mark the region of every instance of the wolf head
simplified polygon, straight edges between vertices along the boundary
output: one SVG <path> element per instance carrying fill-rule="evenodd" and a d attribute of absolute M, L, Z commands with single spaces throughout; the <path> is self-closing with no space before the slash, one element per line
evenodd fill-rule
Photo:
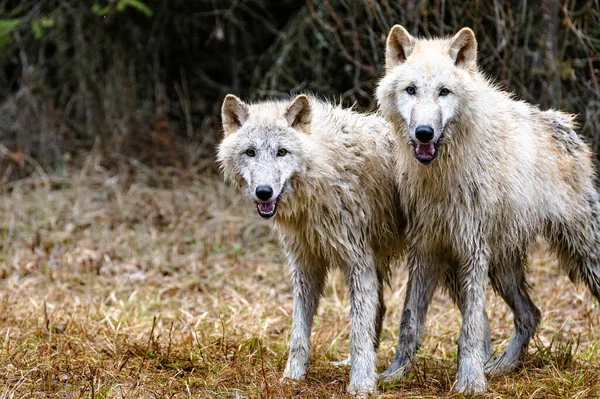
<path fill-rule="evenodd" d="M 473 32 L 467 28 L 462 28 L 452 39 L 436 39 L 430 40 L 413 38 L 400 24 L 391 29 L 386 42 L 386 74 L 378 86 L 376 95 L 382 112 L 395 126 L 396 130 L 413 146 L 416 159 L 421 163 L 427 165 L 433 162 L 441 149 L 440 144 L 445 140 L 451 140 L 452 131 L 447 127 L 458 116 L 474 89 L 472 75 L 477 73 L 477 43 Z"/>
<path fill-rule="evenodd" d="M 312 112 L 309 98 L 305 95 L 299 95 L 293 101 L 269 102 L 247 105 L 234 95 L 227 95 L 222 106 L 222 118 L 224 138 L 218 148 L 218 159 L 226 179 L 246 190 L 248 195 L 256 202 L 259 215 L 266 219 L 275 216 L 278 206 L 294 188 L 290 181 L 295 175 L 306 169 L 306 142 L 309 138 Z"/>

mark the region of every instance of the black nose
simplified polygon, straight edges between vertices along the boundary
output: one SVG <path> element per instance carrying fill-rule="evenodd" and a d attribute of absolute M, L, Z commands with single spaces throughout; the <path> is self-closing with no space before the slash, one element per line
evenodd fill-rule
<path fill-rule="evenodd" d="M 416 137 L 419 141 L 424 142 L 428 142 L 432 140 L 434 136 L 434 130 L 430 126 L 424 125 L 422 125 L 417 127 L 415 131 Z"/>
<path fill-rule="evenodd" d="M 256 196 L 261 200 L 266 201 L 268 200 L 272 197 L 273 193 L 273 188 L 267 185 L 261 185 L 256 188 Z"/>

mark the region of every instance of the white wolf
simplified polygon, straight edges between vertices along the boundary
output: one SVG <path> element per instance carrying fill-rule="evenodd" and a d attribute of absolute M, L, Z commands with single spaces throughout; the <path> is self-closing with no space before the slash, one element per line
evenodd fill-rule
<path fill-rule="evenodd" d="M 479 70 L 476 63 L 477 43 L 472 31 L 466 27 L 450 39 L 416 39 L 398 24 L 389 33 L 386 49 L 386 75 L 378 86 L 377 97 L 381 111 L 392 124 L 399 139 L 397 147 L 397 178 L 401 205 L 407 217 L 409 284 L 402 317 L 396 355 L 383 377 L 399 376 L 416 350 L 430 299 L 438 281 L 448 273 L 452 274 L 463 321 L 459 343 L 459 359 L 455 388 L 462 392 L 484 392 L 487 385 L 483 366 L 489 354 L 486 344 L 485 290 L 489 273 L 493 287 L 512 308 L 516 330 L 506 350 L 488 365 L 488 371 L 510 371 L 524 353 L 540 319 L 540 313 L 529 297 L 525 274 L 527 249 L 538 235 L 545 237 L 574 282 L 584 282 L 596 298 L 600 300 L 600 205 L 591 153 L 588 147 L 574 132 L 573 116 L 556 111 L 541 112 L 538 107 L 516 100 L 490 83 Z"/>
<path fill-rule="evenodd" d="M 312 323 L 328 270 L 333 267 L 339 267 L 345 274 L 351 297 L 351 312 L 350 353 L 351 365 L 349 391 L 353 393 L 371 392 L 376 388 L 375 355 L 385 309 L 383 299 L 383 285 L 389 273 L 390 259 L 402 253 L 404 247 L 403 232 L 403 219 L 399 213 L 393 163 L 395 140 L 389 125 L 383 118 L 372 115 L 362 115 L 301 94 L 291 101 L 273 101 L 247 105 L 232 95 L 227 95 L 222 108 L 222 117 L 225 136 L 218 150 L 218 159 L 226 179 L 244 189 L 255 202 L 260 216 L 273 219 L 291 268 L 294 296 L 293 319 L 288 358 L 283 377 L 302 379 L 306 378 L 310 349 L 310 335 Z"/>

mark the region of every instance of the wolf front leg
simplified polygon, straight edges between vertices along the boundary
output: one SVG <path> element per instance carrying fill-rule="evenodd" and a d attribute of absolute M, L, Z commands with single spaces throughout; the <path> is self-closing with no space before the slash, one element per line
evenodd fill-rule
<path fill-rule="evenodd" d="M 461 285 L 458 276 L 458 265 L 452 264 L 445 269 L 444 278 L 444 285 L 454 303 L 459 309 L 462 308 L 464 301 L 464 296 L 461 290 Z M 488 316 L 484 309 L 483 319 L 484 321 L 484 344 L 483 359 L 489 360 L 493 354 L 494 350 L 491 341 L 491 336 Z"/>
<path fill-rule="evenodd" d="M 386 272 L 378 268 L 377 272 L 378 282 L 378 309 L 377 314 L 375 320 L 375 330 L 374 347 L 375 353 L 379 346 L 380 342 L 380 338 L 383 325 L 383 320 L 385 316 L 386 310 L 385 301 L 383 295 L 386 282 L 387 281 Z M 344 366 L 351 366 L 351 359 L 349 355 L 348 358 L 340 361 L 336 361 L 330 362 L 333 366 L 339 367 Z"/>
<path fill-rule="evenodd" d="M 489 263 L 488 251 L 484 248 L 480 248 L 459 268 L 459 278 L 460 290 L 464 299 L 461 307 L 462 325 L 458 346 L 459 346 L 458 367 L 455 388 L 459 393 L 481 393 L 486 391 L 487 383 L 484 371 L 484 364 L 487 359 L 483 358 L 485 339 L 485 327 L 484 312 Z"/>
<path fill-rule="evenodd" d="M 346 275 L 350 293 L 351 306 L 350 315 L 350 380 L 348 391 L 352 394 L 361 394 L 375 391 L 376 379 L 375 361 L 376 363 L 375 345 L 377 341 L 377 318 L 380 305 L 379 300 L 379 280 L 373 255 L 367 251 L 367 253 L 359 255 L 357 259 L 349 265 Z"/>
<path fill-rule="evenodd" d="M 409 277 L 406 296 L 403 309 L 399 331 L 398 344 L 394 358 L 386 371 L 378 376 L 384 380 L 393 380 L 402 377 L 412 358 L 416 353 L 424 327 L 427 311 L 444 266 L 438 262 L 424 256 L 410 249 L 408 256 Z"/>
<path fill-rule="evenodd" d="M 313 320 L 323 288 L 327 271 L 321 262 L 313 262 L 309 265 L 293 255 L 287 255 L 291 266 L 291 273 L 293 285 L 294 299 L 292 328 L 289 346 L 289 354 L 283 377 L 294 379 L 305 379 L 309 361 L 310 351 L 310 336 Z"/>

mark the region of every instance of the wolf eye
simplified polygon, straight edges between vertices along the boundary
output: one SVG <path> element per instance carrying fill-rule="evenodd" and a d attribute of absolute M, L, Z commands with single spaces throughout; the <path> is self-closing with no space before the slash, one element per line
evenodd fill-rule
<path fill-rule="evenodd" d="M 410 95 L 415 95 L 416 93 L 416 88 L 413 86 L 409 86 L 406 88 L 406 92 Z"/>
<path fill-rule="evenodd" d="M 245 154 L 249 157 L 255 157 L 255 154 L 256 156 L 255 150 L 251 149 L 249 149 L 245 151 Z"/>
<path fill-rule="evenodd" d="M 278 150 L 277 155 L 279 157 L 285 156 L 288 152 L 286 149 L 282 148 Z"/>
<path fill-rule="evenodd" d="M 439 93 L 440 96 L 447 96 L 450 92 L 450 90 L 446 88 L 442 88 Z"/>

